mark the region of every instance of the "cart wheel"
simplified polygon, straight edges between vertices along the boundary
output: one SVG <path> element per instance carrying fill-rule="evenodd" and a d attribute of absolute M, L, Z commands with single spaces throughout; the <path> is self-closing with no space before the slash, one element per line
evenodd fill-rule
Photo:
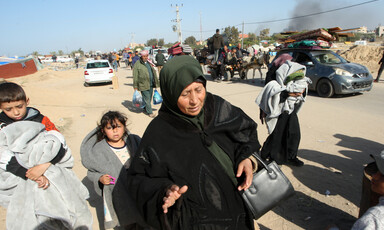
<path fill-rule="evenodd" d="M 240 70 L 240 74 L 239 72 L 240 77 L 242 80 L 246 79 L 246 74 L 244 70 Z"/>

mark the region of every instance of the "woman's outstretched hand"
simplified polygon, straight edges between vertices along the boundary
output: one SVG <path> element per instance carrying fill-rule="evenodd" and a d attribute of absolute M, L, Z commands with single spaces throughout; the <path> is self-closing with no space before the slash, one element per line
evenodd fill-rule
<path fill-rule="evenodd" d="M 163 199 L 164 202 L 162 206 L 164 213 L 166 213 L 168 212 L 168 208 L 174 205 L 177 199 L 179 199 L 183 193 L 184 194 L 188 189 L 188 188 L 185 184 L 183 187 L 179 188 L 180 187 L 176 185 L 172 185 L 171 188 L 168 189 L 166 193 L 166 195 Z"/>
<path fill-rule="evenodd" d="M 236 177 L 240 177 L 243 173 L 245 174 L 245 178 L 244 182 L 240 185 L 239 184 L 238 189 L 239 191 L 243 190 L 246 190 L 251 186 L 253 177 L 253 172 L 252 161 L 248 158 L 240 162 L 237 172 Z"/>

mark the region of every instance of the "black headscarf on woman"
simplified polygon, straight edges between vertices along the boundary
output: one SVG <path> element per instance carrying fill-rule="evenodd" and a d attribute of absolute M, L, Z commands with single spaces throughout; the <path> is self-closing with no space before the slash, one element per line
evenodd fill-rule
<path fill-rule="evenodd" d="M 204 76 L 203 72 L 199 63 L 196 59 L 190 56 L 185 55 L 183 56 L 176 56 L 166 63 L 160 73 L 160 87 L 163 99 L 163 103 L 162 106 L 165 106 L 174 113 L 179 115 L 186 116 L 178 109 L 177 102 L 179 97 L 184 88 L 194 82 L 201 82 L 205 88 L 206 84 L 206 80 Z"/>
<path fill-rule="evenodd" d="M 208 138 L 207 135 L 204 131 L 204 107 L 197 116 L 189 116 L 181 112 L 177 105 L 177 102 L 180 95 L 184 88 L 194 82 L 201 82 L 206 88 L 206 80 L 200 65 L 196 59 L 190 56 L 176 56 L 169 61 L 163 68 L 160 73 L 160 86 L 163 97 L 163 103 L 161 109 L 167 109 L 180 118 L 191 123 L 201 131 L 201 136 L 207 144 L 209 150 L 223 166 L 225 170 L 236 186 L 237 182 L 233 169 L 234 167 L 230 159 L 223 149 L 218 146 L 216 142 L 214 142 L 212 138 Z M 205 141 L 209 139 L 211 141 Z"/>

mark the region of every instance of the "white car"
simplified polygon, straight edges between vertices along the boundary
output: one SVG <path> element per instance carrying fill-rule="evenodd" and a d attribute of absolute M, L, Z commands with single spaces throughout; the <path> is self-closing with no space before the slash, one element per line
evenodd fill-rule
<path fill-rule="evenodd" d="M 157 54 L 159 49 L 160 49 L 162 53 L 165 57 L 166 60 L 168 60 L 169 54 L 168 55 L 168 50 L 164 48 L 157 48 L 149 50 L 149 58 L 151 62 L 155 64 L 157 63 L 155 59 L 156 55 Z"/>
<path fill-rule="evenodd" d="M 56 62 L 65 63 L 70 62 L 74 62 L 74 59 L 66 56 L 58 56 Z"/>
<path fill-rule="evenodd" d="M 112 79 L 115 75 L 114 71 L 111 65 L 108 60 L 94 60 L 87 62 L 87 64 L 84 71 L 84 80 L 85 78 L 84 86 L 89 86 L 89 84 L 100 83 L 112 83 Z"/>
<path fill-rule="evenodd" d="M 41 57 L 41 62 L 44 63 L 52 63 L 53 61 L 51 57 L 43 57 L 42 59 Z"/>

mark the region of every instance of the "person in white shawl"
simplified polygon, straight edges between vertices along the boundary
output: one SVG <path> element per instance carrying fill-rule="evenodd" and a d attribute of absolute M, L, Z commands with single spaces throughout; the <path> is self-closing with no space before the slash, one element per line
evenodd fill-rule
<path fill-rule="evenodd" d="M 6 227 L 8 230 L 49 229 L 92 229 L 92 216 L 88 208 L 86 201 L 89 195 L 87 189 L 76 176 L 72 170 L 74 160 L 62 134 L 56 131 L 46 131 L 44 125 L 40 123 L 31 121 L 18 121 L 7 126 L 0 131 L 0 205 L 7 208 Z M 49 180 L 49 185 L 46 189 L 40 188 L 35 181 L 28 179 L 25 180 L 10 173 L 4 170 L 2 164 L 6 162 L 9 157 L 15 156 L 18 162 L 25 168 L 30 168 L 36 165 L 49 162 L 56 156 L 62 145 L 65 150 L 65 156 L 57 163 L 51 166 L 44 172 L 44 176 Z"/>
<path fill-rule="evenodd" d="M 265 142 L 261 151 L 261 155 L 264 159 L 275 160 L 279 165 L 287 162 L 297 166 L 302 166 L 304 163 L 297 158 L 297 153 L 300 140 L 300 130 L 297 113 L 305 100 L 308 89 L 308 84 L 311 83 L 310 79 L 305 77 L 306 67 L 287 59 L 276 71 L 276 78 L 267 83 L 256 99 L 256 102 L 265 115 L 265 121 L 270 135 Z"/>

